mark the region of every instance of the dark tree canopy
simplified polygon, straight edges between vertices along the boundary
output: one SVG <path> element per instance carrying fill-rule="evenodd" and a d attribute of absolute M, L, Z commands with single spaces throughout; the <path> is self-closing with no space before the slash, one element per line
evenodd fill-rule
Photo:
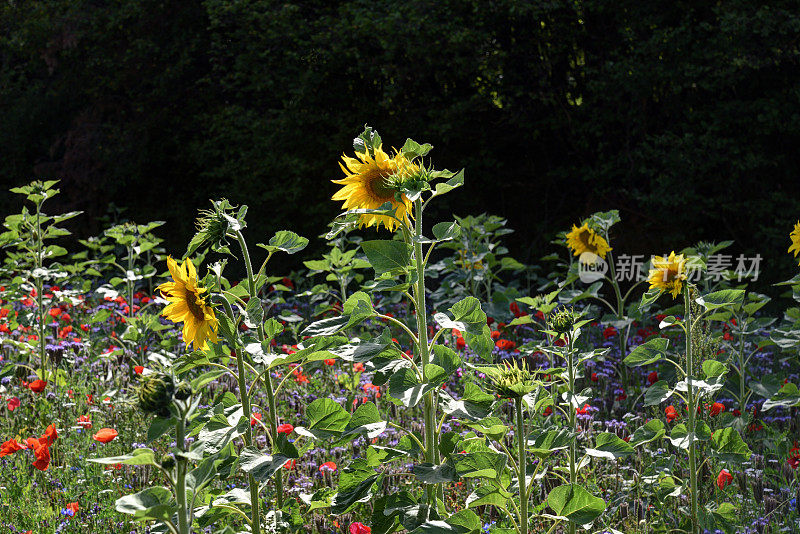
<path fill-rule="evenodd" d="M 800 135 L 799 11 L 794 1 L 700 3 L 696 2 L 460 0 L 321 1 L 219 0 L 169 2 L 146 0 L 32 0 L 4 2 L 0 8 L 0 175 L 8 187 L 37 178 L 62 178 L 63 203 L 88 211 L 78 232 L 96 232 L 109 202 L 130 208 L 125 214 L 137 220 L 164 219 L 169 222 L 168 247 L 178 255 L 185 248 L 197 209 L 220 195 L 250 206 L 250 231 L 265 234 L 287 227 L 311 238 L 321 233 L 339 206 L 328 198 L 337 188 L 328 180 L 340 177 L 337 161 L 366 122 L 380 131 L 386 143 L 399 148 L 407 137 L 434 144 L 433 160 L 441 167 L 466 167 L 467 187 L 438 209 L 460 214 L 490 212 L 507 216 L 516 232 L 512 246 L 518 259 L 531 261 L 545 253 L 554 234 L 594 211 L 619 208 L 623 218 L 614 246 L 629 253 L 660 253 L 705 240 L 735 239 L 737 252 L 762 253 L 779 280 L 792 271 L 787 234 L 800 215 L 799 147 Z M 17 199 L 6 195 L 0 206 L 6 214 Z"/>

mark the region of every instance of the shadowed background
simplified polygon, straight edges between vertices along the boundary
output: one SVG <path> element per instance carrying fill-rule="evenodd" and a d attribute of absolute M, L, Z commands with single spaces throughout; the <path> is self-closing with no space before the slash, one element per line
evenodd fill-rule
<path fill-rule="evenodd" d="M 336 188 L 329 180 L 342 176 L 336 161 L 367 122 L 378 130 L 387 146 L 401 147 L 406 137 L 433 144 L 436 167 L 466 168 L 466 187 L 441 199 L 436 217 L 492 212 L 509 218 L 511 255 L 529 263 L 552 250 L 553 235 L 596 210 L 619 209 L 623 219 L 611 239 L 618 253 L 660 254 L 701 240 L 736 240 L 733 253 L 762 254 L 768 280 L 788 279 L 797 267 L 786 253 L 792 224 L 800 217 L 800 82 L 800 16 L 795 2 L 736 0 L 704 6 L 697 2 L 585 1 L 273 1 L 29 0 L 0 4 L 0 175 L 4 189 L 37 178 L 61 178 L 60 209 L 80 209 L 88 212 L 71 226 L 81 237 L 99 233 L 110 203 L 128 208 L 122 215 L 140 222 L 164 218 L 168 251 L 183 253 L 198 209 L 220 196 L 249 205 L 249 233 L 255 240 L 286 227 L 316 241 L 340 205 L 329 200 Z M 18 210 L 19 197 L 0 196 L 0 214 Z"/>

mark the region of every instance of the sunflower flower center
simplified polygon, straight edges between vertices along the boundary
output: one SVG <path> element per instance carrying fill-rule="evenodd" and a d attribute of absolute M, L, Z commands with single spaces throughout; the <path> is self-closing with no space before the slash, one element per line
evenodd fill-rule
<path fill-rule="evenodd" d="M 383 202 L 394 200 L 394 190 L 390 185 L 388 179 L 390 172 L 378 169 L 376 169 L 371 175 L 366 178 L 365 182 L 371 196 Z"/>
<path fill-rule="evenodd" d="M 198 294 L 191 290 L 186 290 L 186 303 L 188 308 L 191 313 L 196 319 L 200 321 L 204 320 L 205 314 L 202 306 L 203 302 L 199 297 Z"/>

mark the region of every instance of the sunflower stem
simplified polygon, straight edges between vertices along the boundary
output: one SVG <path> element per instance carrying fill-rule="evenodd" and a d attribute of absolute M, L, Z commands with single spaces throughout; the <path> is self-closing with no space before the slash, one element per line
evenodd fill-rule
<path fill-rule="evenodd" d="M 256 286 L 256 281 L 248 248 L 243 235 L 240 230 L 236 230 L 236 237 L 242 251 L 248 278 L 248 288 L 251 299 L 257 299 L 260 304 L 260 299 Z M 270 429 L 271 433 L 270 440 L 272 444 L 277 443 L 277 419 L 276 402 L 271 373 L 268 372 L 264 377 L 264 381 L 266 385 L 268 404 L 270 412 Z M 275 475 L 276 504 L 278 509 L 283 508 L 283 489 L 282 472 L 279 470 Z M 263 320 L 257 326 L 257 333 L 259 342 L 263 345 L 265 338 Z M 243 396 L 250 396 L 245 388 Z M 254 514 L 257 509 L 257 505 L 254 505 Z M 254 525 L 254 533 L 258 530 Z M 275 446 L 273 445 L 273 452 L 275 452 Z M 256 521 L 256 517 L 254 517 L 254 524 Z M 267 350 L 270 350 L 268 345 Z"/>
<path fill-rule="evenodd" d="M 515 433 L 517 437 L 518 445 L 518 457 L 517 461 L 518 473 L 518 483 L 520 490 L 520 504 L 519 513 L 520 519 L 519 524 L 520 530 L 520 534 L 528 534 L 528 496 L 526 478 L 526 449 L 523 412 L 523 401 L 521 397 L 515 398 L 516 412 L 516 426 Z"/>
<path fill-rule="evenodd" d="M 686 282 L 684 290 L 684 302 L 685 314 L 684 321 L 687 326 L 686 331 L 686 370 L 687 394 L 688 422 L 689 426 L 687 430 L 690 440 L 688 453 L 689 457 L 689 466 L 691 501 L 691 529 L 692 534 L 699 532 L 698 519 L 698 496 L 696 463 L 694 438 L 695 440 L 695 399 L 692 380 L 693 368 L 692 339 L 691 338 L 692 334 L 691 305 L 689 284 Z"/>
<path fill-rule="evenodd" d="M 414 296 L 417 314 L 417 336 L 423 382 L 426 378 L 425 370 L 430 358 L 427 327 L 428 323 L 425 288 L 425 268 L 421 241 L 422 233 L 422 218 L 421 199 L 417 198 L 414 202 L 415 216 L 415 239 L 413 240 L 414 254 L 417 278 L 414 288 Z M 426 460 L 436 466 L 439 462 L 439 455 L 435 422 L 435 400 L 432 390 L 424 395 L 424 416 Z M 439 485 L 433 485 L 428 492 L 429 505 L 434 505 Z"/>
<path fill-rule="evenodd" d="M 570 430 L 576 432 L 576 411 L 577 407 L 573 405 L 575 385 L 575 380 L 573 346 L 573 336 L 570 332 L 568 336 L 567 353 L 568 374 L 569 384 L 569 418 Z M 577 482 L 576 455 L 576 445 L 577 435 L 570 440 L 569 455 L 570 484 L 574 486 Z M 569 524 L 569 534 L 575 534 L 576 530 L 576 524 L 570 521 Z"/>
<path fill-rule="evenodd" d="M 176 457 L 176 482 L 175 487 L 178 510 L 178 530 L 179 534 L 190 534 L 190 525 L 188 522 L 188 517 L 186 491 L 186 483 L 187 467 L 188 461 L 182 453 Z M 181 409 L 176 422 L 176 444 L 179 451 L 185 452 L 185 418 L 186 414 Z"/>

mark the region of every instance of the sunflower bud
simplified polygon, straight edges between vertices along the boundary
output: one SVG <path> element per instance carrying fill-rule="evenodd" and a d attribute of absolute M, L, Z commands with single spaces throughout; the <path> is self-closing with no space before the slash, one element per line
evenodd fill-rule
<path fill-rule="evenodd" d="M 176 389 L 174 395 L 175 399 L 183 401 L 190 398 L 192 394 L 192 389 L 190 384 L 186 382 L 181 382 Z"/>
<path fill-rule="evenodd" d="M 174 390 L 174 386 L 172 378 L 168 375 L 164 374 L 158 375 L 151 375 L 144 380 L 137 392 L 140 408 L 147 413 L 154 413 L 162 417 L 167 417 L 170 413 L 169 409 L 172 403 Z"/>
<path fill-rule="evenodd" d="M 498 368 L 489 375 L 492 380 L 492 385 L 498 395 L 504 398 L 510 398 L 515 399 L 520 398 L 534 390 L 536 386 L 535 385 L 531 374 L 527 368 L 518 366 L 516 361 L 512 363 L 504 362 L 503 366 Z"/>
<path fill-rule="evenodd" d="M 548 321 L 550 328 L 561 335 L 569 333 L 572 329 L 575 322 L 575 314 L 572 308 L 568 308 L 564 307 L 550 314 Z"/>
<path fill-rule="evenodd" d="M 162 457 L 160 464 L 161 462 L 161 467 L 167 470 L 172 470 L 175 465 L 175 459 L 172 455 L 168 454 L 167 454 Z"/>
<path fill-rule="evenodd" d="M 243 221 L 233 212 L 233 208 L 226 199 L 212 202 L 212 209 L 199 210 L 199 216 L 196 222 L 197 233 L 192 240 L 187 255 L 192 254 L 204 244 L 208 244 L 215 250 L 228 245 L 227 238 L 229 230 L 238 230 L 244 227 Z M 240 211 L 242 218 L 245 211 Z"/>

